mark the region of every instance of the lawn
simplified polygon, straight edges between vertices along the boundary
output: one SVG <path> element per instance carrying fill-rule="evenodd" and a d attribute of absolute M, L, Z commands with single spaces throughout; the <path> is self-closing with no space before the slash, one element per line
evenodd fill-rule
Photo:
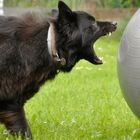
<path fill-rule="evenodd" d="M 98 41 L 95 45 L 95 49 L 98 55 L 104 57 L 104 64 L 99 66 L 93 65 L 85 61 L 80 61 L 69 74 L 61 73 L 52 81 L 47 82 L 43 85 L 38 94 L 37 94 L 27 103 L 25 107 L 27 115 L 32 131 L 35 140 L 140 140 L 140 124 L 137 118 L 133 114 L 127 105 L 122 95 L 121 91 L 119 87 L 117 75 L 117 49 L 118 51 L 120 37 L 122 33 L 122 29 L 123 28 L 119 27 L 118 31 L 111 36 L 113 37 L 104 37 Z M 4 128 L 1 124 L 0 129 L 1 134 L 0 136 L 0 140 L 12 140 L 11 136 L 8 136 Z M 121 21 L 120 25 L 124 24 Z"/>

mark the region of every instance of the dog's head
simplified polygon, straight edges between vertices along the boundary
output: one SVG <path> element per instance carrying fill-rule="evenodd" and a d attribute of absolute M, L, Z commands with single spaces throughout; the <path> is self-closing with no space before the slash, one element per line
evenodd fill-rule
<path fill-rule="evenodd" d="M 108 22 L 104 22 L 96 21 L 94 17 L 85 12 L 79 11 L 72 11 L 64 2 L 60 1 L 59 2 L 58 7 L 59 11 L 57 21 L 57 27 L 58 37 L 57 41 L 59 54 L 62 57 L 66 59 L 66 65 L 62 66 L 60 70 L 66 71 L 70 71 L 75 64 L 81 59 L 85 59 L 93 64 L 102 64 L 102 60 L 99 59 L 96 54 L 94 50 L 93 45 L 96 40 L 102 36 L 104 36 L 111 33 L 116 30 L 116 23 Z"/>

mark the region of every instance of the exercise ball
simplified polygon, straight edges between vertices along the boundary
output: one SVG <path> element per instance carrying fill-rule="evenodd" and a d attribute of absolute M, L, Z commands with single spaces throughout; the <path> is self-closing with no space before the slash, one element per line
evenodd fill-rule
<path fill-rule="evenodd" d="M 139 8 L 130 20 L 124 31 L 121 41 L 119 50 L 118 51 L 118 75 L 120 86 L 122 90 L 122 92 L 127 103 L 135 115 L 139 118 L 140 118 L 140 10 Z"/>

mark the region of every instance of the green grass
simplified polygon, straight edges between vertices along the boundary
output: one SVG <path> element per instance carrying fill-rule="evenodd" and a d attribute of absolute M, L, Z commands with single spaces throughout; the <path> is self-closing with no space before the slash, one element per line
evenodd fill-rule
<path fill-rule="evenodd" d="M 58 4 L 58 0 L 4 0 L 4 5 L 7 7 L 39 7 L 56 8 Z M 79 8 L 79 7 L 84 5 L 85 4 L 85 0 L 62 0 L 70 6 L 70 7 L 75 8 Z"/>
<path fill-rule="evenodd" d="M 40 89 L 39 93 L 34 96 L 25 106 L 27 115 L 33 134 L 35 140 L 140 140 L 140 124 L 137 118 L 133 114 L 127 105 L 121 93 L 118 82 L 116 66 L 117 64 L 117 52 L 119 45 L 119 40 L 122 33 L 122 28 L 120 27 L 116 33 L 114 33 L 112 37 L 105 37 L 99 40 L 95 45 L 96 52 L 99 56 L 103 56 L 104 60 L 104 64 L 99 66 L 93 65 L 85 61 L 80 61 L 69 74 L 60 73 L 53 81 L 48 82 Z M 2 125 L 0 128 L 1 136 L 0 140 L 11 140 L 12 138 L 6 134 L 5 128 Z"/>

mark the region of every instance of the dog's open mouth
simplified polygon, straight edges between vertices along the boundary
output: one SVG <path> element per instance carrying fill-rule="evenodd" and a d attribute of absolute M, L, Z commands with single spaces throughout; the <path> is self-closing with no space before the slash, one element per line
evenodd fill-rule
<path fill-rule="evenodd" d="M 102 28 L 102 35 L 100 36 L 105 36 L 106 35 L 111 36 L 112 35 L 112 31 L 113 33 L 117 28 L 117 22 L 106 22 L 105 26 Z M 103 58 L 101 57 L 99 57 L 101 58 L 97 57 L 96 53 L 94 59 L 94 64 L 103 64 Z"/>

